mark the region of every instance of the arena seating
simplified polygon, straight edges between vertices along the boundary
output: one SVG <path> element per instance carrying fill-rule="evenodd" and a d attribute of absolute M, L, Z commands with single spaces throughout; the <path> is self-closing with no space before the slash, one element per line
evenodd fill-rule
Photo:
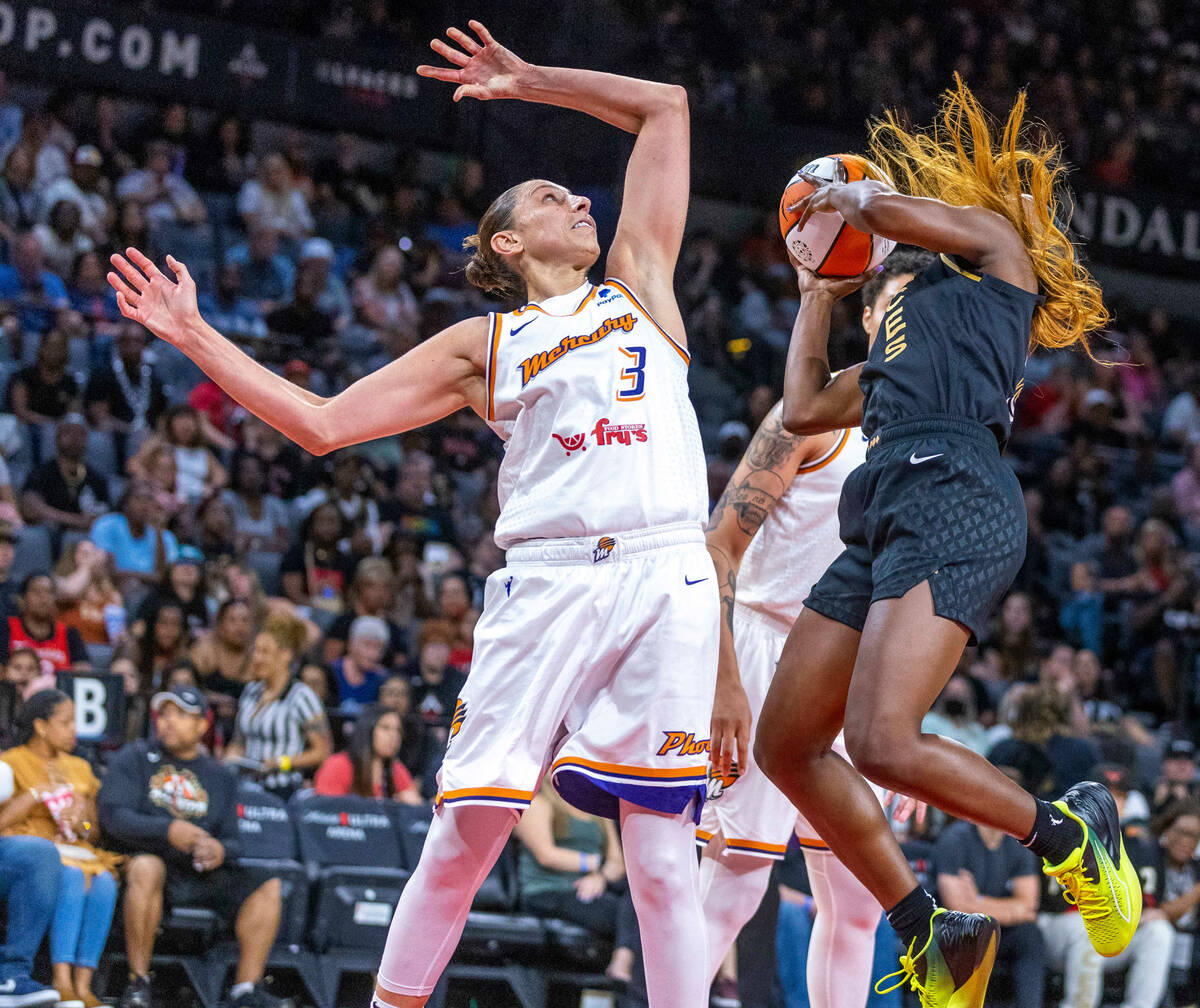
<path fill-rule="evenodd" d="M 279 934 L 268 963 L 268 971 L 296 973 L 316 1008 L 334 1008 L 344 976 L 371 974 L 376 970 L 394 906 L 417 863 L 432 814 L 432 807 L 385 803 L 357 796 L 329 797 L 300 791 L 288 804 L 251 782 L 239 784 L 239 829 L 244 847 L 240 865 L 281 878 L 284 907 Z M 610 986 L 602 971 L 612 949 L 607 941 L 564 921 L 521 914 L 514 840 L 504 850 L 473 903 L 459 951 L 430 1003 L 435 1008 L 444 1001 L 447 983 L 457 980 L 503 981 L 510 987 L 522 1008 L 544 1008 L 552 984 L 597 988 Z M 219 937 L 217 916 L 207 909 L 175 907 L 165 914 L 153 961 L 154 968 L 176 967 L 187 975 L 203 1008 L 216 1008 L 237 957 L 236 943 Z M 108 965 L 123 960 L 119 927 L 113 927 Z"/>

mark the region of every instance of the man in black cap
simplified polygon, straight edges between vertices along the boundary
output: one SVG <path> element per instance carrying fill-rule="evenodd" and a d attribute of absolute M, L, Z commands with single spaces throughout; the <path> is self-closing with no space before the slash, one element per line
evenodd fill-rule
<path fill-rule="evenodd" d="M 1197 769 L 1195 744 L 1188 739 L 1178 738 L 1169 742 L 1163 755 L 1162 772 L 1154 788 L 1152 804 L 1154 816 L 1158 816 L 1177 801 L 1186 800 L 1200 800 L 1200 774 Z"/>
<path fill-rule="evenodd" d="M 281 910 L 280 880 L 261 878 L 235 864 L 240 851 L 235 777 L 202 748 L 201 740 L 207 728 L 209 708 L 203 692 L 189 685 L 154 695 L 150 705 L 156 715 L 157 741 L 140 740 L 126 746 L 111 760 L 98 799 L 100 821 L 113 848 L 129 855 L 124 916 L 130 980 L 121 1001 L 121 1008 L 151 1008 L 149 965 L 163 904 L 209 907 L 234 927 L 241 952 L 230 1002 L 233 1008 L 274 1008 L 280 1003 L 258 986 L 278 929 Z"/>

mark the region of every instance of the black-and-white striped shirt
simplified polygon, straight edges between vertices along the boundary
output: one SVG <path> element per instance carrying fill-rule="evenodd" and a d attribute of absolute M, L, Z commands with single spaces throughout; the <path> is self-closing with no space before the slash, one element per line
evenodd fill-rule
<path fill-rule="evenodd" d="M 246 758 L 255 762 L 272 761 L 285 755 L 295 759 L 306 747 L 306 736 L 313 731 L 328 731 L 323 705 L 312 689 L 295 677 L 278 698 L 260 706 L 267 685 L 263 680 L 249 683 L 241 695 L 236 720 L 236 733 L 244 745 Z M 302 783 L 302 774 L 295 769 L 287 773 L 273 773 L 261 782 L 269 790 L 294 789 Z"/>

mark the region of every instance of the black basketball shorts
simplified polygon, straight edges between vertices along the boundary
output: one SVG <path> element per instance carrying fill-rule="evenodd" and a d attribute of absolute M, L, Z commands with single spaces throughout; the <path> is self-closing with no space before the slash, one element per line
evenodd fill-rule
<path fill-rule="evenodd" d="M 887 424 L 870 440 L 866 460 L 845 482 L 839 506 L 840 534 L 846 548 L 814 586 L 805 606 L 861 632 L 872 602 L 901 596 L 928 579 L 936 613 L 968 627 L 973 644 L 984 628 L 988 615 L 1008 589 L 1023 563 L 1026 546 L 1026 514 L 1022 491 L 1013 471 L 1001 457 L 994 434 L 982 424 L 949 417 L 931 416 Z"/>

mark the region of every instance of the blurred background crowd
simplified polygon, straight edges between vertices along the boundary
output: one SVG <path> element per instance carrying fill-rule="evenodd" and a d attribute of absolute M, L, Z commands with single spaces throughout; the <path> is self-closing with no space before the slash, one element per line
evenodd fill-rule
<path fill-rule="evenodd" d="M 87 752 L 99 773 L 115 746 L 153 733 L 152 695 L 185 684 L 203 691 L 213 712 L 204 744 L 283 797 L 312 783 L 415 803 L 428 800 L 472 647 L 485 578 L 504 562 L 492 539 L 501 442 L 469 410 L 423 429 L 315 459 L 239 408 L 179 353 L 121 318 L 105 279 L 109 253 L 134 245 L 158 261 L 168 251 L 191 268 L 206 320 L 295 384 L 331 395 L 454 321 L 497 308 L 464 282 L 462 242 L 506 179 L 467 150 L 433 151 L 255 119 L 250 109 L 148 104 L 97 91 L 6 80 L 0 70 L 0 655 L 0 749 L 13 745 L 22 703 L 68 671 L 120 675 L 127 713 L 118 737 Z M 1126 823 L 1163 870 L 1147 883 L 1148 906 L 1173 908 L 1155 941 L 1170 948 L 1162 989 L 1179 1004 L 1194 1003 L 1200 977 L 1197 745 L 1200 740 L 1200 363 L 1193 348 L 1195 322 L 1166 304 L 1112 298 L 1114 326 L 1085 354 L 1031 358 L 1008 455 L 1026 490 L 1029 555 L 989 634 L 969 651 L 926 723 L 1004 765 L 1042 795 L 1098 773 L 1121 792 Z M 916 121 L 928 120 L 952 69 L 960 71 L 994 111 L 1005 111 L 1020 85 L 1082 179 L 1117 190 L 1145 183 L 1187 194 L 1200 182 L 1200 7 L 1182 1 L 910 4 L 894 17 L 870 19 L 824 1 L 765 5 L 735 0 L 657 4 L 626 0 L 610 5 L 627 70 L 686 84 L 698 118 L 858 130 L 864 116 L 898 104 Z M 769 207 L 744 207 L 688 231 L 676 281 L 693 355 L 690 376 L 715 501 L 756 427 L 781 393 L 784 354 L 798 302 L 795 281 Z M 299 0 L 259 6 L 198 0 L 155 5 L 362 46 L 415 51 L 457 7 Z M 1011 998 L 1037 1008 L 1046 977 L 1071 971 L 1050 924 L 1013 954 Z M 270 615 L 303 621 L 293 666 L 280 666 L 261 631 Z M 843 364 L 862 357 L 853 298 L 835 316 L 833 354 Z M 959 878 L 971 866 L 934 867 L 938 821 L 909 839 L 926 870 Z M 255 722 L 263 694 L 284 699 L 299 731 Z M 784 886 L 786 906 L 805 906 L 802 879 Z M 557 44 L 522 38 L 531 56 Z M 1037 921 L 1037 906 L 1024 907 L 1012 923 Z M 347 765 L 400 767 L 364 776 Z M 372 731 L 353 731 L 366 710 Z"/>

